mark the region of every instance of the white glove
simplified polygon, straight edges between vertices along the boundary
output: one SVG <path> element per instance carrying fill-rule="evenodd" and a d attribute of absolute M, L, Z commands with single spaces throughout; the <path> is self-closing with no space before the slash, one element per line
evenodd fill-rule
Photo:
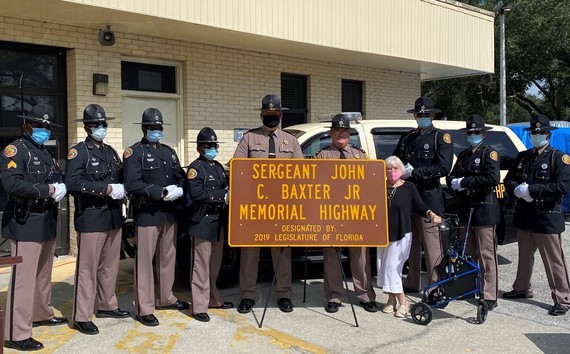
<path fill-rule="evenodd" d="M 516 197 L 523 199 L 528 202 L 532 202 L 533 200 L 529 193 L 529 185 L 525 182 L 523 182 L 523 183 L 519 185 L 514 189 L 514 193 Z"/>
<path fill-rule="evenodd" d="M 166 201 L 172 201 L 177 199 L 183 195 L 183 190 L 182 188 L 175 185 L 166 186 L 167 194 L 163 199 Z"/>
<path fill-rule="evenodd" d="M 464 177 L 460 177 L 462 178 L 456 178 L 452 179 L 451 184 L 451 188 L 454 190 L 461 191 L 465 189 L 461 187 L 461 182 Z"/>
<path fill-rule="evenodd" d="M 408 163 L 408 164 L 405 165 L 405 170 L 401 177 L 402 179 L 406 179 L 410 177 L 412 172 L 414 168 L 413 166 Z"/>
<path fill-rule="evenodd" d="M 110 184 L 112 190 L 110 195 L 112 199 L 119 200 L 123 199 L 125 197 L 126 193 L 123 184 Z"/>
<path fill-rule="evenodd" d="M 224 197 L 224 201 L 227 206 L 229 203 L 229 195 L 227 191 Z"/>
<path fill-rule="evenodd" d="M 67 191 L 66 187 L 64 183 L 54 183 L 53 185 L 55 189 L 54 194 L 53 192 L 52 198 L 56 201 L 54 202 L 58 202 L 64 198 L 67 192 Z"/>

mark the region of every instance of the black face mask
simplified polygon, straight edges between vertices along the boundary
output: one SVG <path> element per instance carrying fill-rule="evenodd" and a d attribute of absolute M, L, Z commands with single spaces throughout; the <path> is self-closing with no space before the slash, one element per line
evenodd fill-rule
<path fill-rule="evenodd" d="M 264 115 L 262 119 L 263 125 L 270 128 L 273 128 L 279 125 L 280 120 L 280 116 L 278 115 Z"/>

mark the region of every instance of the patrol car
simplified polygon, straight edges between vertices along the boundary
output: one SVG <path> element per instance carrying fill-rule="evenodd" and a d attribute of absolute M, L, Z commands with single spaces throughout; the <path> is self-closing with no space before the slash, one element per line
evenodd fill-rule
<path fill-rule="evenodd" d="M 363 148 L 367 153 L 370 159 L 384 159 L 392 155 L 401 135 L 417 127 L 416 121 L 412 119 L 408 120 L 363 120 L 361 114 L 349 112 L 344 114 L 349 115 L 351 120 L 351 133 L 350 144 Z M 296 136 L 300 143 L 305 157 L 312 158 L 323 147 L 332 143 L 329 133 L 331 115 L 327 115 L 320 122 L 295 125 L 282 129 Z M 515 133 L 507 127 L 492 125 L 485 125 L 492 128 L 486 134 L 485 144 L 493 146 L 498 152 L 500 157 L 501 181 L 505 176 L 512 162 L 520 151 L 526 150 L 525 146 Z M 506 244 L 516 241 L 515 231 L 512 226 L 513 208 L 512 201 L 507 198 L 504 185 L 500 183 L 495 190 L 497 197 L 501 204 L 501 222 L 497 228 L 498 244 Z M 434 120 L 433 123 L 435 127 L 446 131 L 451 134 L 455 158 L 463 150 L 468 147 L 467 137 L 464 131 L 458 130 L 465 127 L 465 121 Z M 445 184 L 443 177 L 440 183 Z"/>

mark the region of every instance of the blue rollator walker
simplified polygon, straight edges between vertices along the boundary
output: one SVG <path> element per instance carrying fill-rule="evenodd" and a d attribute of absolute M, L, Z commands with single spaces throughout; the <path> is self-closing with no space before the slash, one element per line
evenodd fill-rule
<path fill-rule="evenodd" d="M 414 322 L 421 325 L 426 325 L 430 323 L 433 317 L 432 308 L 444 309 L 449 302 L 476 297 L 479 299 L 477 305 L 477 319 L 479 324 L 485 323 L 488 313 L 488 305 L 481 297 L 480 278 L 481 272 L 477 262 L 472 260 L 470 256 L 465 253 L 470 227 L 473 207 L 469 211 L 467 227 L 464 239 L 462 243 L 459 221 L 456 215 L 447 215 L 439 226 L 440 241 L 442 245 L 442 249 L 445 254 L 441 262 L 434 270 L 438 272 L 440 280 L 425 287 L 422 292 L 422 301 L 415 304 L 411 307 L 411 316 Z"/>

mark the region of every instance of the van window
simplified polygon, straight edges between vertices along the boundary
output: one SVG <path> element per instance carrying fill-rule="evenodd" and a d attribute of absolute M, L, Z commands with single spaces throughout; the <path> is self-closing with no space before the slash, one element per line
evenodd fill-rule
<path fill-rule="evenodd" d="M 491 131 L 486 131 L 486 137 L 483 144 L 491 146 L 499 153 L 500 159 L 500 170 L 508 170 L 519 152 L 511 140 L 504 131 Z M 448 130 L 452 137 L 454 150 L 454 154 L 457 155 L 462 151 L 468 147 L 467 137 L 464 131 L 458 131 Z"/>
<path fill-rule="evenodd" d="M 408 131 L 396 131 L 392 130 L 386 131 L 380 131 L 379 129 L 375 129 L 372 131 L 374 144 L 376 152 L 377 159 L 385 159 L 392 155 L 402 134 Z"/>
<path fill-rule="evenodd" d="M 317 134 L 309 139 L 303 143 L 301 147 L 305 158 L 314 158 L 317 152 L 327 145 L 331 145 L 331 139 L 328 131 Z M 361 143 L 359 135 L 357 131 L 351 128 L 351 137 L 348 143 L 361 148 Z M 296 131 L 283 130 L 288 131 L 298 137 L 303 134 Z"/>

